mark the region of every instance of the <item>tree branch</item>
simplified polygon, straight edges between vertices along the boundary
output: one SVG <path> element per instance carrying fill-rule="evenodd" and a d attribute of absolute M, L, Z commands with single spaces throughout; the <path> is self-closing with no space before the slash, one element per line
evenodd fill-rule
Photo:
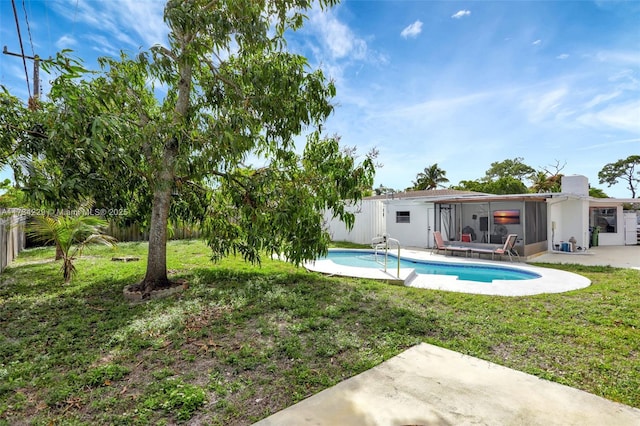
<path fill-rule="evenodd" d="M 5 122 L 4 127 L 7 128 L 24 132 L 28 134 L 42 138 L 47 138 L 47 135 L 33 130 L 25 129 L 6 123 Z"/>
<path fill-rule="evenodd" d="M 174 53 L 163 46 L 158 44 L 159 45 L 154 45 L 151 49 L 161 54 L 166 57 L 167 57 L 171 58 L 175 63 L 177 60 L 177 58 Z"/>
<path fill-rule="evenodd" d="M 211 71 L 215 76 L 217 78 L 224 83 L 232 87 L 236 92 L 240 96 L 244 95 L 242 89 L 234 82 L 222 76 L 222 75 L 210 59 L 206 57 L 202 57 L 203 61 L 207 64 Z M 217 57 L 215 53 L 213 54 Z"/>
<path fill-rule="evenodd" d="M 243 188 L 244 190 L 248 192 L 249 188 L 234 175 L 231 175 L 227 173 L 219 172 L 214 170 L 214 171 L 209 172 L 213 175 L 229 179 L 233 181 Z"/>

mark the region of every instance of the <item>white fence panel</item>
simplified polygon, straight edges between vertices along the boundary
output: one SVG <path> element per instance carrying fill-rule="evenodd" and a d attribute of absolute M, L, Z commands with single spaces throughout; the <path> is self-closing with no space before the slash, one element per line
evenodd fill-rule
<path fill-rule="evenodd" d="M 333 241 L 343 241 L 361 244 L 370 244 L 372 238 L 383 235 L 385 231 L 384 204 L 378 200 L 364 200 L 356 204 L 347 208 L 347 210 L 355 215 L 355 220 L 353 228 L 349 231 L 346 227 L 344 223 L 337 218 L 332 218 L 332 212 L 329 211 L 325 212 L 325 223 Z"/>
<path fill-rule="evenodd" d="M 0 273 L 4 270 L 6 266 L 12 262 L 25 247 L 25 237 L 23 223 L 21 223 L 21 217 L 17 215 L 13 215 L 8 217 L 4 217 L 0 219 Z"/>

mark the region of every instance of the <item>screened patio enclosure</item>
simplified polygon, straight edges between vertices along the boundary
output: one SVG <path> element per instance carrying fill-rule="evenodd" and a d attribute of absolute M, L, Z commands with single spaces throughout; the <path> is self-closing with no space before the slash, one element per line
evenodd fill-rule
<path fill-rule="evenodd" d="M 524 196 L 509 196 L 485 197 L 481 200 L 474 200 L 464 199 L 440 201 L 435 203 L 435 229 L 440 231 L 444 238 L 451 241 L 461 241 L 462 234 L 470 235 L 471 243 L 504 244 L 508 234 L 517 234 L 516 249 L 521 256 L 527 256 L 547 250 L 547 208 L 546 197 L 537 195 L 532 197 Z"/>

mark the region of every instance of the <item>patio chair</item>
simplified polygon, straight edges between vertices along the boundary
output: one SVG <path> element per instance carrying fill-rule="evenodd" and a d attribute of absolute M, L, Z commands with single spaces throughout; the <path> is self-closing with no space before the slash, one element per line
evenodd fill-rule
<path fill-rule="evenodd" d="M 478 255 L 483 253 L 492 255 L 492 261 L 495 255 L 498 254 L 501 256 L 508 255 L 511 262 L 514 256 L 519 258 L 519 254 L 514 247 L 517 240 L 517 234 L 509 234 L 506 238 L 506 240 L 503 247 L 493 249 L 475 248 L 471 248 L 471 253 L 478 253 Z"/>
<path fill-rule="evenodd" d="M 455 252 L 461 252 L 465 253 L 465 256 L 468 256 L 471 250 L 469 247 L 465 247 L 450 245 L 445 244 L 441 234 L 439 231 L 434 231 L 433 235 L 434 235 L 435 244 L 434 250 L 440 251 L 444 251 L 445 255 L 447 254 L 447 251 L 449 251 L 453 254 Z"/>
<path fill-rule="evenodd" d="M 461 234 L 461 242 L 472 242 L 472 238 L 471 234 L 463 234 L 465 233 Z"/>

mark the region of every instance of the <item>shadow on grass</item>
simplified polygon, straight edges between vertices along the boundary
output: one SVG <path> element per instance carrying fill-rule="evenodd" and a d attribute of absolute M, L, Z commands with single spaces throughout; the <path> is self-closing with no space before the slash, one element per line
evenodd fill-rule
<path fill-rule="evenodd" d="M 121 289 L 132 281 L 133 274 L 119 279 L 106 279 L 60 286 L 51 282 L 59 272 L 34 265 L 23 265 L 11 274 L 16 278 L 42 274 L 38 283 L 27 283 L 21 278 L 3 290 L 0 362 L 6 366 L 11 359 L 6 381 L 0 387 L 0 396 L 9 405 L 16 405 L 16 395 L 28 394 L 33 403 L 26 406 L 33 410 L 40 406 L 38 417 L 48 419 L 76 415 L 86 421 L 106 421 L 92 406 L 105 395 L 104 383 L 110 383 L 112 397 L 117 394 L 113 381 L 125 382 L 142 393 L 155 381 L 154 372 L 166 369 L 191 377 L 223 372 L 225 386 L 242 389 L 231 395 L 227 391 L 211 392 L 210 399 L 218 402 L 209 414 L 218 419 L 217 410 L 231 424 L 256 420 L 375 365 L 432 334 L 438 334 L 434 319 L 391 305 L 375 296 L 376 283 L 370 288 L 346 284 L 287 267 L 278 273 L 278 267 L 241 270 L 216 266 L 195 269 L 183 275 L 192 285 L 183 296 L 134 304 L 124 302 Z M 123 398 L 123 402 L 113 404 L 123 412 L 137 408 L 135 400 Z M 264 394 L 275 395 L 266 407 L 256 402 Z M 153 411 L 148 418 L 156 421 L 165 415 Z M 102 380 L 105 365 L 114 373 Z M 200 351 L 208 342 L 215 342 L 210 351 Z M 123 420 L 115 414 L 107 421 Z M 121 385 L 118 392 L 126 392 L 126 385 Z M 18 419 L 27 412 L 14 412 Z M 213 309 L 221 315 L 208 315 Z"/>
<path fill-rule="evenodd" d="M 182 407 L 164 393 L 163 383 L 197 386 L 206 391 L 208 403 L 198 408 L 197 421 L 214 424 L 246 424 L 260 419 L 336 383 L 372 367 L 411 346 L 424 341 L 499 362 L 494 356 L 515 359 L 530 370 L 553 376 L 556 366 L 582 376 L 584 365 L 570 367 L 568 357 L 583 357 L 591 363 L 595 343 L 615 354 L 620 341 L 586 341 L 585 330 L 603 323 L 627 340 L 627 323 L 616 324 L 597 316 L 604 308 L 626 314 L 617 299 L 591 302 L 587 293 L 516 298 L 498 298 L 396 287 L 365 280 L 328 278 L 274 261 L 259 268 L 242 263 L 212 264 L 208 267 L 186 265 L 196 261 L 191 257 L 172 263 L 181 268 L 175 278 L 185 278 L 191 286 L 182 295 L 136 304 L 125 302 L 121 289 L 142 276 L 143 262 L 115 265 L 107 259 L 86 259 L 76 281 L 62 287 L 57 265 L 29 264 L 9 269 L 0 288 L 0 418 L 45 423 L 49 420 L 115 424 L 148 424 L 176 421 L 177 412 L 157 407 Z M 575 352 L 556 348 L 556 343 L 578 338 Z M 637 398 L 637 377 L 628 379 L 627 399 Z M 609 270 L 605 269 L 591 276 L 606 276 Z M 592 286 L 604 294 L 609 289 Z M 601 376 L 591 374 L 595 383 Z"/>

